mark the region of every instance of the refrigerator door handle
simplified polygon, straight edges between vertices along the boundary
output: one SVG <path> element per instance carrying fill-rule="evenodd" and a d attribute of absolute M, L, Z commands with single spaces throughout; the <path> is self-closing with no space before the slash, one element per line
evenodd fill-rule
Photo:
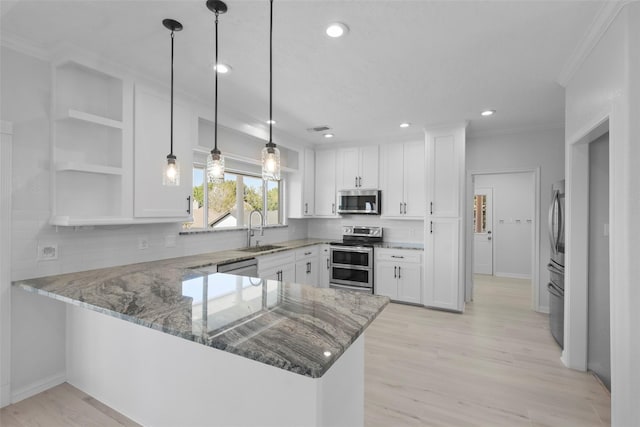
<path fill-rule="evenodd" d="M 559 190 L 554 190 L 552 198 L 552 203 L 549 210 L 548 225 L 548 230 L 551 247 L 554 254 L 557 254 L 557 247 L 556 234 L 554 230 L 554 222 L 555 212 L 557 205 L 559 201 Z"/>

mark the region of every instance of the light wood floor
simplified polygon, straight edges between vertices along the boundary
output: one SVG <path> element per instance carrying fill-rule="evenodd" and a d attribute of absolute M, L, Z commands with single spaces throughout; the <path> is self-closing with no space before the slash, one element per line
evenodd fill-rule
<path fill-rule="evenodd" d="M 561 351 L 549 334 L 547 316 L 533 312 L 530 308 L 530 286 L 528 281 L 477 276 L 475 302 L 467 305 L 466 313 L 462 315 L 391 303 L 367 331 L 366 343 L 365 410 L 366 426 L 476 426 L 581 427 L 610 425 L 610 399 L 608 393 L 592 375 L 564 369 L 559 359 Z M 64 384 L 6 408 L 0 410 L 0 427 L 62 426 L 137 426 L 133 422 L 68 384 Z"/>
<path fill-rule="evenodd" d="M 366 332 L 365 415 L 367 427 L 384 426 L 536 426 L 582 427 L 610 425 L 610 398 L 605 388 L 590 374 L 565 369 L 560 360 L 560 349 L 550 335 L 547 316 L 530 310 L 530 281 L 477 276 L 475 301 L 467 306 L 463 315 L 392 304 L 377 318 Z"/>

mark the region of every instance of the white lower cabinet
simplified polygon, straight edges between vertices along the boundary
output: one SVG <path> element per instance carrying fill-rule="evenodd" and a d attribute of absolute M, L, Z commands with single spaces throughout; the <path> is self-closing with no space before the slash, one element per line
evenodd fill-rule
<path fill-rule="evenodd" d="M 416 304 L 422 304 L 422 261 L 423 251 L 417 250 L 389 249 L 375 249 L 375 284 L 374 288 L 375 294 L 387 296 L 395 301 Z"/>
<path fill-rule="evenodd" d="M 319 278 L 318 283 L 319 287 L 329 288 L 330 284 L 330 249 L 329 245 L 320 245 L 320 254 L 319 259 L 320 259 L 318 271 L 319 273 Z"/>
<path fill-rule="evenodd" d="M 308 285 L 319 286 L 319 246 L 311 246 L 302 248 L 295 251 L 295 257 L 296 261 L 295 266 L 295 282 Z"/>
<path fill-rule="evenodd" d="M 263 279 L 277 280 L 287 282 L 296 282 L 296 277 L 295 251 L 292 250 L 264 256 L 258 257 L 258 276 Z"/>

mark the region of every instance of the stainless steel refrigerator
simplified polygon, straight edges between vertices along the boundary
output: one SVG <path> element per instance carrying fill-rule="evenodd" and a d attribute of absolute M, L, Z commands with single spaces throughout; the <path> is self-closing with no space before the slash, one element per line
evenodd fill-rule
<path fill-rule="evenodd" d="M 564 316 L 564 266 L 565 244 L 564 238 L 565 224 L 565 181 L 564 180 L 553 183 L 551 194 L 551 202 L 549 207 L 548 224 L 551 253 L 550 261 L 547 266 L 550 273 L 548 287 L 550 302 L 550 313 L 549 317 L 551 333 L 562 349 L 563 348 Z"/>

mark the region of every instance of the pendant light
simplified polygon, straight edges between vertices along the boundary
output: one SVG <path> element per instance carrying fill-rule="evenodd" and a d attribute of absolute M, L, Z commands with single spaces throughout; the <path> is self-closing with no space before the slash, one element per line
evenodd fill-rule
<path fill-rule="evenodd" d="M 273 143 L 272 134 L 273 119 L 272 108 L 272 62 L 273 50 L 272 46 L 273 30 L 273 0 L 270 0 L 270 34 L 269 45 L 270 49 L 269 68 L 269 141 L 262 150 L 262 176 L 263 180 L 280 180 L 280 152 L 275 143 Z"/>
<path fill-rule="evenodd" d="M 227 6 L 222 0 L 207 0 L 206 4 L 208 9 L 215 13 L 215 59 L 214 66 L 215 82 L 214 127 L 214 147 L 207 158 L 207 176 L 210 183 L 220 183 L 224 181 L 225 164 L 225 160 L 217 145 L 217 138 L 218 122 L 217 118 L 218 92 L 218 25 L 218 18 L 219 14 L 227 13 Z"/>
<path fill-rule="evenodd" d="M 182 24 L 175 20 L 171 19 L 164 19 L 162 22 L 165 27 L 171 31 L 171 85 L 170 128 L 170 152 L 167 156 L 167 162 L 164 168 L 163 179 L 163 185 L 170 186 L 180 186 L 180 171 L 179 164 L 176 157 L 173 153 L 173 112 L 174 74 L 174 32 L 183 30 Z"/>

